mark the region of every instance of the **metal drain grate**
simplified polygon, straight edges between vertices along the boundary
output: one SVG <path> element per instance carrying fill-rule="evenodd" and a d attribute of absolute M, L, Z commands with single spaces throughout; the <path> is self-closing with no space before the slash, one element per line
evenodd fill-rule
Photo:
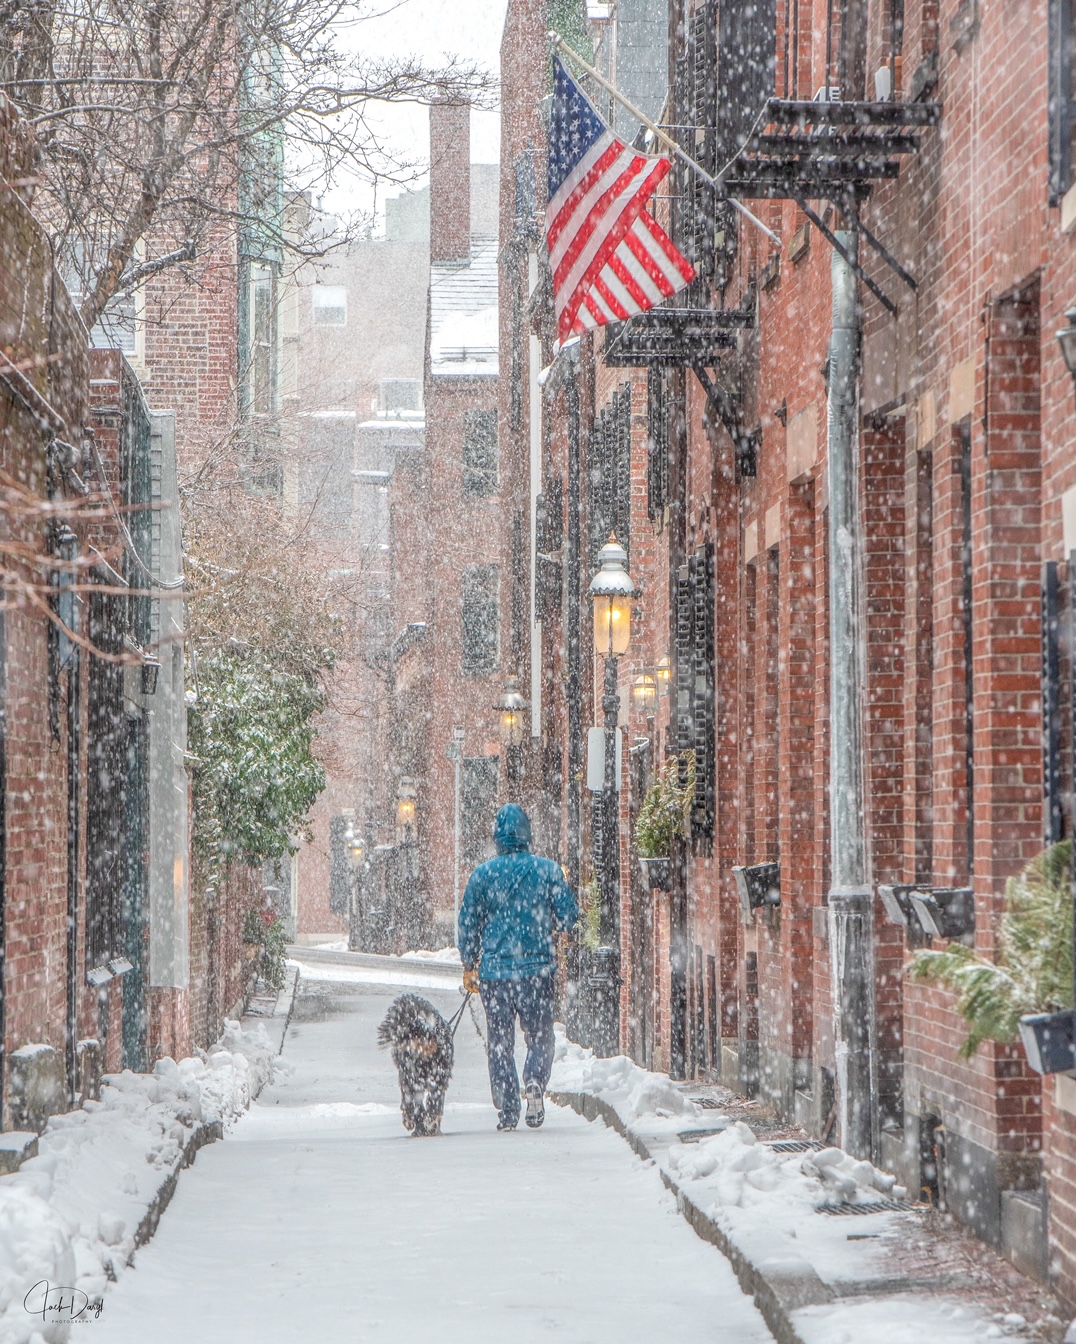
<path fill-rule="evenodd" d="M 911 1202 L 889 1198 L 883 1198 L 865 1203 L 843 1203 L 816 1206 L 815 1212 L 830 1215 L 865 1215 L 888 1211 L 911 1211 L 915 1206 Z"/>
<path fill-rule="evenodd" d="M 817 1140 L 804 1140 L 796 1141 L 790 1140 L 788 1141 L 777 1141 L 766 1144 L 773 1152 L 783 1154 L 799 1153 L 824 1150 L 825 1145 Z"/>
<path fill-rule="evenodd" d="M 725 1125 L 717 1128 L 706 1128 L 680 1132 L 677 1137 L 680 1142 L 686 1144 L 690 1144 L 697 1143 L 704 1139 L 712 1137 L 725 1131 Z"/>
<path fill-rule="evenodd" d="M 719 1110 L 723 1108 L 724 1104 L 716 1098 L 707 1096 L 697 1096 L 689 1099 L 694 1103 L 704 1109 Z"/>

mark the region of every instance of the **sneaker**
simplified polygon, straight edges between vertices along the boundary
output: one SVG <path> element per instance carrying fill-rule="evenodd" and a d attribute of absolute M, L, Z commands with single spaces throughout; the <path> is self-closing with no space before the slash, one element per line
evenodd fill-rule
<path fill-rule="evenodd" d="M 526 1124 L 532 1128 L 538 1128 L 544 1123 L 544 1104 L 542 1088 L 535 1082 L 526 1085 Z"/>
<path fill-rule="evenodd" d="M 502 1114 L 498 1118 L 497 1131 L 514 1131 L 518 1123 L 518 1116 L 513 1118 L 507 1117 Z"/>

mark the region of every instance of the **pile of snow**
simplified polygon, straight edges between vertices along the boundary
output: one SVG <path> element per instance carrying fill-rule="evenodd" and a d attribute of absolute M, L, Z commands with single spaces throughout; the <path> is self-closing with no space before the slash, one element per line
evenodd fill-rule
<path fill-rule="evenodd" d="M 667 1076 L 642 1069 L 626 1056 L 596 1058 L 593 1052 L 567 1040 L 558 1028 L 554 1067 L 550 1085 L 551 1091 L 584 1092 L 599 1097 L 613 1108 L 625 1124 L 647 1119 L 675 1120 L 681 1127 L 685 1117 L 694 1121 L 702 1112 L 700 1108 L 672 1083 Z"/>
<path fill-rule="evenodd" d="M 272 1076 L 275 1052 L 261 1023 L 245 1032 L 237 1022 L 227 1020 L 222 1038 L 208 1051 L 177 1062 L 168 1057 L 158 1061 L 151 1074 L 124 1073 L 104 1077 L 100 1101 L 88 1101 L 78 1110 L 51 1117 L 39 1140 L 39 1155 L 25 1162 L 17 1172 L 0 1178 L 0 1338 L 7 1344 L 52 1343 L 66 1339 L 69 1326 L 45 1323 L 24 1309 L 26 1292 L 45 1279 L 50 1285 L 81 1289 L 91 1301 L 101 1297 L 108 1279 L 120 1276 L 134 1251 L 134 1234 L 162 1185 L 171 1174 L 199 1122 L 221 1121 L 226 1126 L 244 1112 L 259 1089 Z"/>
<path fill-rule="evenodd" d="M 457 965 L 461 964 L 459 949 L 453 945 L 436 950 L 422 949 L 407 951 L 401 954 L 402 959 L 412 959 Z"/>
<path fill-rule="evenodd" d="M 667 1155 L 668 1168 L 684 1182 L 704 1182 L 716 1206 L 723 1209 L 769 1204 L 774 1199 L 786 1208 L 798 1207 L 804 1211 L 846 1203 L 869 1205 L 884 1197 L 905 1198 L 908 1191 L 896 1184 L 895 1177 L 874 1167 L 869 1161 L 855 1159 L 836 1147 L 804 1154 L 785 1154 L 758 1142 L 749 1126 L 738 1120 L 720 1133 L 692 1144 L 673 1144 Z"/>

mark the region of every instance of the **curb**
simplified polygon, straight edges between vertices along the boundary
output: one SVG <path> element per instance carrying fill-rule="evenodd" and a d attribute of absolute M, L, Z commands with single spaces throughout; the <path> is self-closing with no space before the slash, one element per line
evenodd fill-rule
<path fill-rule="evenodd" d="M 678 1210 L 699 1237 L 714 1246 L 728 1259 L 741 1286 L 753 1299 L 777 1344 L 807 1344 L 792 1322 L 792 1313 L 804 1307 L 834 1301 L 836 1295 L 806 1262 L 778 1270 L 765 1271 L 732 1242 L 722 1228 L 684 1192 L 674 1177 L 660 1166 L 642 1138 L 630 1131 L 612 1106 L 591 1094 L 551 1091 L 547 1095 L 557 1104 L 569 1107 L 589 1121 L 600 1119 L 621 1136 L 641 1159 L 654 1162 L 665 1185 L 676 1198 Z"/>
<path fill-rule="evenodd" d="M 193 1165 L 198 1151 L 208 1144 L 224 1138 L 224 1126 L 222 1120 L 200 1122 L 192 1132 L 175 1164 L 156 1192 L 134 1234 L 134 1245 L 126 1263 L 133 1265 L 135 1252 L 149 1242 L 157 1229 L 161 1218 L 173 1196 L 182 1170 Z M 284 986 L 278 995 L 276 1004 L 271 1016 L 249 1015 L 240 1021 L 257 1022 L 279 1024 L 280 1037 L 275 1054 L 280 1055 L 292 1013 L 299 980 L 298 968 L 289 967 Z M 261 1090 L 261 1086 L 251 1093 L 250 1102 L 255 1101 Z"/>

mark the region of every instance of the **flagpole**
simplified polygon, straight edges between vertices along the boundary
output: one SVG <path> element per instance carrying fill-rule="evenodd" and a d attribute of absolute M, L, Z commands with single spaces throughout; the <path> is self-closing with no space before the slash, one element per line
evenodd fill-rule
<path fill-rule="evenodd" d="M 552 45 L 560 50 L 598 83 L 632 116 L 653 133 L 676 157 L 688 166 L 713 187 L 724 187 L 719 178 L 710 174 L 695 160 L 690 156 L 659 126 L 637 108 L 594 68 L 569 47 L 557 33 L 550 31 L 548 37 Z M 777 246 L 781 246 L 781 239 L 737 199 L 726 194 L 724 198 L 759 229 Z"/>

